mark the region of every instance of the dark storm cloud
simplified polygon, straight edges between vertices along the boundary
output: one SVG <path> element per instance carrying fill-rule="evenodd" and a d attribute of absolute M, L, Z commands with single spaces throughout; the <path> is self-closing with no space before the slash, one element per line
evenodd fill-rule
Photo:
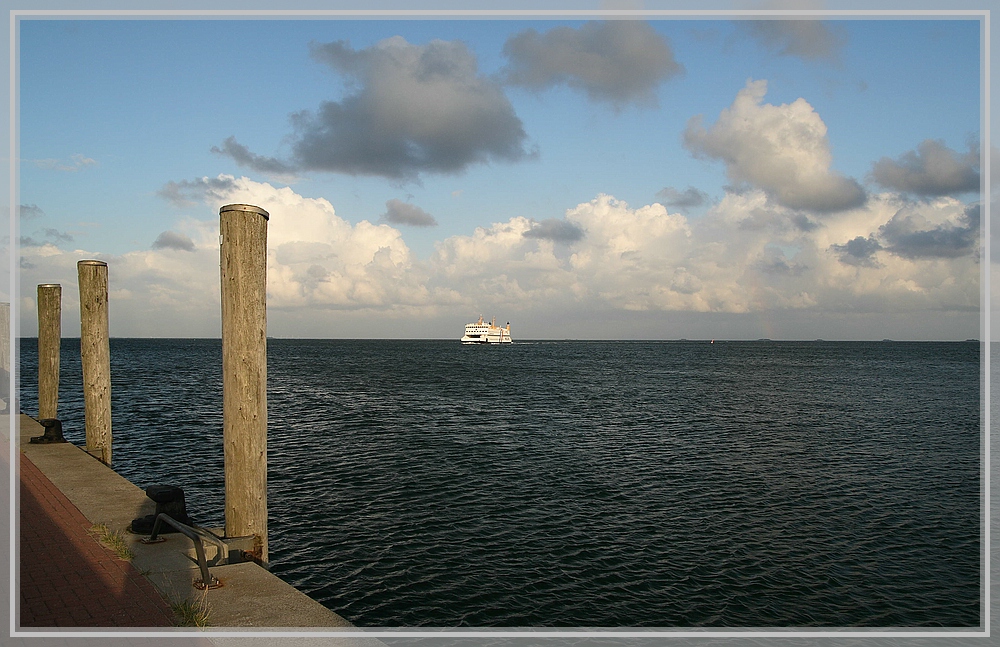
<path fill-rule="evenodd" d="M 907 258 L 954 258 L 978 252 L 980 233 L 981 210 L 977 203 L 966 208 L 958 224 L 946 224 L 928 228 L 924 219 L 903 209 L 894 215 L 892 219 L 880 228 L 879 234 L 887 250 L 897 255 Z"/>
<path fill-rule="evenodd" d="M 585 234 L 584 230 L 579 226 L 575 224 L 564 220 L 556 219 L 546 219 L 536 224 L 529 230 L 524 232 L 522 236 L 528 238 L 534 238 L 550 240 L 557 242 L 574 242 L 582 239 Z"/>
<path fill-rule="evenodd" d="M 690 186 L 682 192 L 672 187 L 667 187 L 658 192 L 656 196 L 664 202 L 665 206 L 681 209 L 696 208 L 706 203 L 708 199 L 708 194 Z"/>
<path fill-rule="evenodd" d="M 365 49 L 353 50 L 346 41 L 311 45 L 311 56 L 346 77 L 356 92 L 339 101 L 324 101 L 315 112 L 301 111 L 290 117 L 295 130 L 290 169 L 337 172 L 353 175 L 379 176 L 406 181 L 418 181 L 421 173 L 460 173 L 471 165 L 493 161 L 516 162 L 533 156 L 523 148 L 527 137 L 522 124 L 499 84 L 478 73 L 476 58 L 462 42 L 435 41 L 423 46 L 412 45 L 398 35 Z"/>
<path fill-rule="evenodd" d="M 564 26 L 554 28 L 542 34 L 532 28 L 508 38 L 502 50 L 510 62 L 502 73 L 505 83 L 537 91 L 543 90 L 562 84 L 585 92 L 591 100 L 609 102 L 619 109 L 630 103 L 656 105 L 656 88 L 664 81 L 683 72 L 683 66 L 676 62 L 668 42 L 645 21 L 616 20 L 604 22 L 590 22 L 577 29 Z"/>
<path fill-rule="evenodd" d="M 871 176 L 874 181 L 887 188 L 923 196 L 942 196 L 977 191 L 980 187 L 980 152 L 978 143 L 971 142 L 967 153 L 960 154 L 950 149 L 941 141 L 928 139 L 920 143 L 915 151 L 907 151 L 895 161 L 885 156 L 873 165 Z"/>
<path fill-rule="evenodd" d="M 268 175 L 291 175 L 294 170 L 291 166 L 275 158 L 258 155 L 253 153 L 245 146 L 237 142 L 236 138 L 232 136 L 224 140 L 222 148 L 213 146 L 210 152 L 230 157 L 238 164 Z"/>
<path fill-rule="evenodd" d="M 173 249 L 183 251 L 194 251 L 195 246 L 192 240 L 187 236 L 183 234 L 171 231 L 163 231 L 152 244 L 152 249 Z"/>
<path fill-rule="evenodd" d="M 221 176 L 214 178 L 203 177 L 192 181 L 186 180 L 178 182 L 170 181 L 158 191 L 158 195 L 179 206 L 187 206 L 203 202 L 206 198 L 223 195 L 235 186 L 235 181 L 232 177 Z"/>
<path fill-rule="evenodd" d="M 779 56 L 789 56 L 807 60 L 825 60 L 836 63 L 845 42 L 845 37 L 842 31 L 827 22 L 812 20 L 746 20 L 736 22 L 737 30 L 749 36 L 764 48 Z"/>
<path fill-rule="evenodd" d="M 403 202 L 397 199 L 392 199 L 386 202 L 387 212 L 381 216 L 380 220 L 386 222 L 393 224 L 406 225 L 422 227 L 430 227 L 438 224 L 434 217 L 419 207 L 415 205 Z"/>
<path fill-rule="evenodd" d="M 875 253 L 883 248 L 879 242 L 873 237 L 859 236 L 842 245 L 832 245 L 831 248 L 839 253 L 841 262 L 849 265 L 869 267 L 876 267 L 879 265 L 875 258 Z"/>

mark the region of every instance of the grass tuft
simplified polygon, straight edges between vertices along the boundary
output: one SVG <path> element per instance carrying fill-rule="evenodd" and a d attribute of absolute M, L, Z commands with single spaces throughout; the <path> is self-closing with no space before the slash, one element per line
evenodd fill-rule
<path fill-rule="evenodd" d="M 194 627 L 203 628 L 209 626 L 210 607 L 207 602 L 207 590 L 203 591 L 199 601 L 194 602 L 189 599 L 170 604 L 171 608 L 176 618 L 177 626 L 186 627 Z"/>
<path fill-rule="evenodd" d="M 118 558 L 126 561 L 130 561 L 134 558 L 134 554 L 123 531 L 112 531 L 104 524 L 98 524 L 90 527 L 90 532 L 96 535 L 99 541 L 114 552 Z"/>

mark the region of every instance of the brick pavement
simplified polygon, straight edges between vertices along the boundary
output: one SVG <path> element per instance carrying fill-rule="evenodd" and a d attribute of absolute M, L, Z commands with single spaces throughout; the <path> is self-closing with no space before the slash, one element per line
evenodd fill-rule
<path fill-rule="evenodd" d="M 22 452 L 20 458 L 20 605 L 20 627 L 166 627 L 174 625 L 174 617 L 168 605 L 152 585 L 131 563 L 119 559 L 88 532 L 92 524 L 38 469 Z"/>

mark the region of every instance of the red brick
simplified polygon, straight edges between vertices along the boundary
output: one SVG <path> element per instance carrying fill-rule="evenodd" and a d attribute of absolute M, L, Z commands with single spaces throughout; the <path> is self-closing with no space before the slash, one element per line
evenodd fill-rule
<path fill-rule="evenodd" d="M 100 626 L 162 627 L 173 625 L 173 618 L 168 605 L 145 578 L 130 563 L 119 560 L 112 552 L 101 545 L 89 531 L 91 524 L 69 500 L 22 453 L 21 457 L 21 505 L 20 544 L 21 627 L 63 626 L 71 627 Z"/>

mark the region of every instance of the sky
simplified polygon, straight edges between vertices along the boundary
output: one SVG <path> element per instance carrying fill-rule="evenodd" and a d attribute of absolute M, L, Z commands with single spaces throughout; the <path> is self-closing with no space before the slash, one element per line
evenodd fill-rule
<path fill-rule="evenodd" d="M 512 339 L 964 339 L 981 337 L 983 112 L 980 22 L 975 17 L 809 20 L 791 14 L 785 20 L 730 17 L 408 19 L 21 19 L 18 36 L 17 317 L 23 337 L 36 333 L 35 285 L 59 282 L 63 288 L 63 336 L 79 336 L 76 261 L 95 258 L 108 262 L 112 337 L 219 337 L 219 206 L 245 202 L 268 210 L 268 335 L 295 338 L 455 338 L 480 315 L 511 323 Z"/>

